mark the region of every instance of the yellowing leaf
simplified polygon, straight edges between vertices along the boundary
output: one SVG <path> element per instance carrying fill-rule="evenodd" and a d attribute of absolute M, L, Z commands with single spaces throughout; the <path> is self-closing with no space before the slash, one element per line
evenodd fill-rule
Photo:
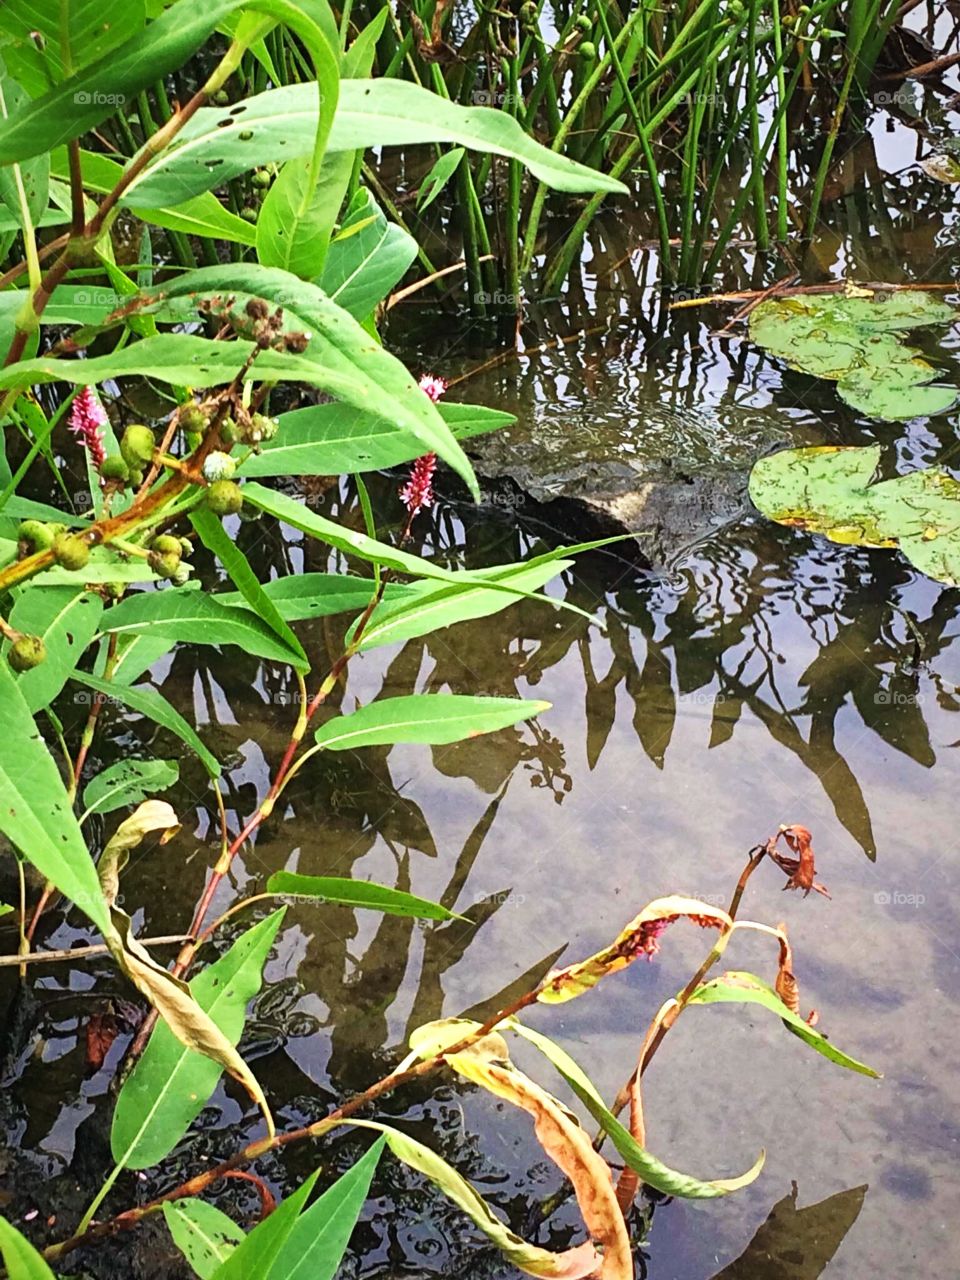
<path fill-rule="evenodd" d="M 726 912 L 698 899 L 674 895 L 651 902 L 624 928 L 612 944 L 585 960 L 558 970 L 547 976 L 537 998 L 542 1003 L 561 1003 L 573 998 L 596 985 L 602 978 L 625 968 L 641 955 L 650 957 L 659 951 L 659 937 L 667 926 L 684 916 L 702 927 L 714 927 L 725 931 L 731 929 L 732 921 Z"/>
<path fill-rule="evenodd" d="M 229 1040 L 197 1002 L 186 985 L 155 962 L 144 947 L 132 936 L 130 919 L 115 907 L 111 911 L 112 927 L 104 936 L 113 957 L 129 979 L 158 1012 L 173 1034 L 183 1045 L 214 1060 L 239 1082 L 262 1111 L 271 1138 L 275 1133 L 273 1119 L 259 1083 Z"/>
<path fill-rule="evenodd" d="M 121 823 L 103 851 L 98 867 L 100 883 L 107 904 L 112 907 L 116 900 L 119 890 L 119 877 L 127 862 L 130 850 L 139 845 L 148 833 L 159 830 L 163 832 L 160 843 L 167 843 L 179 830 L 180 826 L 176 813 L 166 801 L 150 800 L 140 804 L 133 814 Z"/>
<path fill-rule="evenodd" d="M 425 1176 L 472 1220 L 510 1263 L 526 1274 L 549 1280 L 586 1280 L 596 1274 L 601 1261 L 593 1244 L 587 1242 L 558 1254 L 529 1243 L 513 1232 L 499 1219 L 473 1186 L 438 1154 L 409 1136 L 378 1122 L 353 1120 L 344 1122 L 353 1126 L 373 1129 L 384 1134 L 389 1148 L 396 1158 Z"/>

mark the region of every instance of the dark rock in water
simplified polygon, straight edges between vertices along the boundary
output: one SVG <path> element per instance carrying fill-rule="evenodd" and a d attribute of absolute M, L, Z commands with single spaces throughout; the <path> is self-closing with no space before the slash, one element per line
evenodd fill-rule
<path fill-rule="evenodd" d="M 645 407 L 637 423 L 566 420 L 561 424 L 542 419 L 466 442 L 477 472 L 484 479 L 508 483 L 539 504 L 555 507 L 558 521 L 589 533 L 643 532 L 643 554 L 652 564 L 665 565 L 724 525 L 737 521 L 748 511 L 747 482 L 752 462 L 785 436 L 781 419 L 728 405 L 721 410 L 675 410 L 656 403 Z"/>

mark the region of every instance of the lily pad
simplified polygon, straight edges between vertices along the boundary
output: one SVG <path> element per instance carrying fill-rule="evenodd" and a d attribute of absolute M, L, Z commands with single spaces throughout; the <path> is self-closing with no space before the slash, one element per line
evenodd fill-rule
<path fill-rule="evenodd" d="M 844 294 L 798 295 L 768 299 L 753 310 L 749 322 L 750 338 L 796 370 L 837 382 L 838 393 L 852 407 L 873 417 L 900 420 L 942 412 L 957 400 L 956 388 L 932 384 L 938 372 L 917 350 L 901 342 L 900 334 L 922 327 L 952 322 L 958 314 L 953 307 L 920 290 L 905 290 L 882 294 L 866 290 L 851 290 Z"/>
<path fill-rule="evenodd" d="M 880 455 L 880 446 L 856 447 L 822 446 L 781 451 L 755 463 L 749 482 L 749 495 L 760 512 L 779 523 L 822 535 L 839 544 L 898 548 L 916 568 L 936 580 L 960 586 L 960 482 L 943 470 L 932 467 L 872 485 Z"/>

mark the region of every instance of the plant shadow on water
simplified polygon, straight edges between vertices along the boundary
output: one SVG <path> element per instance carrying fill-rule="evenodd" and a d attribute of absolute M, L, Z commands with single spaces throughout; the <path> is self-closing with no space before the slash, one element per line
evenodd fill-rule
<path fill-rule="evenodd" d="M 533 602 L 363 659 L 333 702 L 430 690 L 549 697 L 555 707 L 538 722 L 446 747 L 377 748 L 310 761 L 286 791 L 283 810 L 234 866 L 235 888 L 255 892 L 276 869 L 367 877 L 429 897 L 469 917 L 471 924 L 293 908 L 242 1043 L 285 1120 L 311 1119 L 394 1063 L 410 1029 L 451 1012 L 489 1013 L 542 977 L 561 955 L 587 954 L 651 895 L 684 888 L 719 904 L 756 833 L 784 820 L 812 828 L 835 902 L 782 900 L 774 878 L 757 882 L 756 915 L 788 918 L 804 993 L 887 1078 L 882 1088 L 824 1068 L 761 1020 L 739 1025 L 722 1009 L 685 1020 L 652 1074 L 646 1108 L 651 1145 L 699 1172 L 744 1168 L 763 1134 L 770 1137 L 766 1178 L 709 1211 L 679 1199 L 653 1213 L 648 1239 L 650 1277 L 817 1276 L 842 1244 L 853 1275 L 883 1273 L 914 1244 L 960 1264 L 947 1237 L 957 1096 L 949 1077 L 927 1066 L 956 1056 L 948 1010 L 960 989 L 957 914 L 947 886 L 955 841 L 950 760 L 959 703 L 956 592 L 917 576 L 894 554 L 830 546 L 742 513 L 709 530 L 684 529 L 668 563 L 649 566 L 622 549 L 592 554 L 562 584 L 570 600 L 601 615 L 606 632 Z M 691 403 L 722 418 L 727 397 L 761 419 L 775 408 L 796 439 L 811 443 L 858 430 L 844 409 L 799 407 L 758 356 L 738 364 L 734 345 L 681 322 L 646 347 L 617 334 L 620 364 L 586 341 L 583 379 L 574 387 L 568 359 L 546 355 L 524 372 L 498 370 L 482 396 L 522 414 L 525 398 L 555 416 L 571 401 L 620 423 L 652 420 L 665 404 L 681 422 Z M 95 1185 L 106 1163 L 107 1083 L 124 1036 L 77 1094 L 83 1023 L 122 987 L 106 966 L 41 979 L 27 1044 L 7 1025 L 3 1123 L 22 1151 L 17 1209 L 65 1204 L 67 1184 Z M 387 1111 L 457 1164 L 526 1237 L 559 1249 L 576 1236 L 576 1216 L 525 1122 L 451 1082 L 438 1092 L 413 1088 L 386 1100 Z M 160 689 L 195 720 L 228 768 L 228 814 L 247 813 L 287 732 L 296 687 L 234 649 L 229 658 L 182 647 L 155 672 Z M 461 1214 L 401 1166 L 380 1173 L 348 1273 L 373 1277 L 511 1274 L 499 1256 L 481 1250 Z M 633 1060 L 644 1015 L 675 990 L 697 958 L 698 939 L 676 933 L 652 965 L 636 966 L 552 1025 L 567 1046 L 601 1045 L 588 1065 L 600 1088 L 611 1097 Z M 449 493 L 420 525 L 415 549 L 475 566 L 521 555 L 553 531 L 554 508 L 495 490 L 478 511 Z M 175 932 L 203 884 L 214 815 L 203 803 L 171 847 L 132 862 L 124 881 L 143 934 Z M 193 1167 L 244 1137 L 249 1111 L 231 1085 L 219 1090 L 173 1166 Z M 274 568 L 321 570 L 316 543 L 271 541 L 256 522 L 241 527 L 238 540 L 262 579 Z M 145 723 L 112 707 L 104 756 L 144 747 Z M 302 630 L 312 652 L 336 654 L 346 623 L 325 618 Z M 310 501 L 350 525 L 361 518 L 347 482 Z M 149 1228 L 134 1247 L 155 1274 L 183 1274 L 173 1250 L 160 1271 L 161 1234 Z M 310 1170 L 310 1153 L 295 1151 L 261 1170 L 282 1188 Z M 204 788 L 199 768 L 188 760 L 173 803 L 185 815 Z M 256 1214 L 256 1191 L 232 1182 L 219 1199 L 240 1220 Z M 362 1145 L 351 1134 L 331 1142 L 324 1179 L 349 1166 Z M 395 479 L 379 478 L 372 488 L 381 528 L 397 518 Z M 907 446 L 918 459 L 936 447 L 929 424 Z M 120 1255 L 111 1243 L 88 1258 L 94 1273 Z M 684 376 L 697 341 L 708 380 Z M 61 923 L 49 945 L 70 945 L 72 930 Z"/>
<path fill-rule="evenodd" d="M 473 567 L 520 557 L 566 533 L 577 491 L 618 495 L 650 485 L 650 540 L 582 557 L 558 590 L 602 619 L 604 630 L 531 601 L 353 663 L 331 706 L 427 690 L 550 698 L 554 709 L 538 721 L 446 747 L 379 747 L 310 760 L 284 793 L 282 808 L 232 866 L 232 888 L 255 893 L 277 869 L 370 878 L 437 901 L 469 918 L 440 923 L 292 906 L 241 1044 L 285 1121 L 304 1124 L 396 1064 L 411 1029 L 450 1013 L 485 1016 L 534 984 L 559 960 L 595 951 L 651 896 L 682 890 L 721 905 L 746 849 L 780 821 L 811 827 L 834 902 L 781 898 L 779 880 L 757 878 L 753 914 L 789 922 L 803 994 L 886 1078 L 882 1087 L 829 1069 L 767 1023 L 717 1008 L 683 1020 L 651 1075 L 644 1106 L 650 1146 L 700 1174 L 742 1169 L 768 1137 L 766 1177 L 709 1209 L 681 1199 L 651 1210 L 640 1269 L 653 1280 L 812 1280 L 824 1272 L 855 1277 L 901 1273 L 919 1257 L 942 1274 L 960 1273 L 960 1243 L 951 1235 L 960 1086 L 943 1068 L 960 1057 L 954 1010 L 960 991 L 960 923 L 949 869 L 957 851 L 953 762 L 960 706 L 958 592 L 917 575 L 897 554 L 834 546 L 756 518 L 744 498 L 748 462 L 774 444 L 895 442 L 904 463 L 930 465 L 954 441 L 956 413 L 905 429 L 865 424 L 824 385 L 787 372 L 719 327 L 723 313 L 667 314 L 642 282 L 645 263 L 621 264 L 623 227 L 602 221 L 564 304 L 533 316 L 545 342 L 569 332 L 572 316 L 590 315 L 603 334 L 472 376 L 470 397 L 519 415 L 508 445 L 482 452 L 488 502 L 472 509 L 446 479 L 437 506 L 417 523 L 412 549 Z M 109 1083 L 125 1043 L 122 982 L 106 962 L 38 979 L 30 1008 L 13 1008 L 3 1032 L 1 1113 L 17 1216 L 87 1201 L 109 1164 Z M 383 1100 L 384 1112 L 456 1164 L 525 1237 L 559 1250 L 577 1238 L 578 1217 L 524 1119 L 451 1078 L 440 1089 L 417 1084 Z M 228 817 L 250 813 L 288 736 L 297 686 L 247 655 L 181 647 L 154 671 L 157 684 L 224 760 Z M 401 1164 L 381 1167 L 343 1275 L 368 1279 L 514 1275 L 452 1205 Z M 635 965 L 590 1001 L 532 1020 L 580 1055 L 603 1094 L 612 1097 L 633 1063 L 646 1018 L 691 972 L 703 943 L 677 930 L 652 965 Z M 217 824 L 197 761 L 185 757 L 172 800 L 186 826 L 168 848 L 132 858 L 124 883 L 140 934 L 178 933 L 204 883 Z M 955 271 L 921 207 L 877 244 L 855 230 L 893 202 L 874 152 L 834 216 L 851 276 L 893 280 Z M 234 1085 L 223 1085 L 162 1176 L 123 1177 L 144 1201 L 255 1134 L 255 1117 Z M 186 1275 L 163 1229 L 146 1223 L 132 1247 L 120 1238 L 82 1256 L 89 1274 Z M 405 318 L 389 338 L 453 379 L 484 361 L 489 334 L 438 334 Z M 257 574 L 325 569 L 322 549 L 291 531 L 285 542 L 251 522 L 237 536 Z M 153 727 L 110 706 L 97 747 L 101 764 L 149 748 Z M 101 1067 L 83 1080 L 84 1030 L 92 1013 L 117 1017 L 121 1031 Z M 295 1185 L 314 1167 L 315 1153 L 294 1149 L 257 1167 L 276 1189 Z M 356 494 L 347 481 L 309 499 L 315 509 L 362 528 Z M 311 653 L 337 656 L 347 624 L 337 617 L 307 623 L 299 632 Z M 327 1141 L 323 1182 L 350 1166 L 365 1145 L 351 1131 Z M 256 1189 L 231 1180 L 217 1198 L 238 1222 L 258 1214 Z M 370 482 L 380 529 L 397 523 L 396 478 Z M 46 941 L 66 948 L 81 935 L 60 919 Z M 739 943 L 746 967 L 766 962 L 760 940 Z M 530 450 L 533 443 L 554 455 L 555 485 Z"/>

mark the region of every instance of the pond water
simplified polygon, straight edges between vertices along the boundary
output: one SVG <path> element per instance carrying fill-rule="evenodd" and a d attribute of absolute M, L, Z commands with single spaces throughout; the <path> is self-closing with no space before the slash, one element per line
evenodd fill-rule
<path fill-rule="evenodd" d="M 830 898 L 782 893 L 783 874 L 764 865 L 751 882 L 741 916 L 789 924 L 802 1005 L 839 1046 L 883 1072 L 880 1082 L 842 1071 L 808 1050 L 763 1009 L 691 1008 L 670 1034 L 646 1079 L 647 1145 L 672 1166 L 708 1178 L 742 1172 L 766 1148 L 766 1170 L 751 1187 L 721 1201 L 656 1205 L 639 1267 L 652 1280 L 958 1275 L 960 915 L 954 881 L 960 694 L 960 594 L 916 574 L 897 553 L 843 548 L 768 523 L 735 502 L 672 535 L 591 554 L 548 590 L 596 613 L 602 626 L 532 602 L 353 662 L 333 706 L 426 689 L 544 698 L 554 705 L 534 723 L 454 746 L 377 748 L 309 763 L 285 792 L 285 804 L 236 864 L 228 894 L 256 892 L 277 868 L 370 878 L 445 902 L 472 923 L 423 924 L 332 908 L 291 906 L 243 1045 L 283 1124 L 314 1117 L 397 1062 L 410 1030 L 433 1017 L 498 1008 L 558 963 L 587 955 L 611 939 L 648 900 L 675 891 L 727 903 L 749 848 L 787 822 L 809 827 Z M 649 251 L 630 252 L 629 227 L 603 223 L 564 304 L 533 313 L 544 344 L 588 328 L 597 332 L 466 377 L 449 394 L 517 412 L 516 448 L 547 438 L 557 474 L 611 458 L 672 463 L 676 484 L 707 471 L 740 484 L 750 460 L 774 443 L 883 442 L 886 471 L 955 461 L 956 413 L 905 425 L 858 420 L 828 385 L 786 372 L 725 325 L 729 307 L 668 313 L 653 288 Z M 130 995 L 108 965 L 55 966 L 7 1021 L 1 1108 L 13 1218 L 87 1202 L 108 1168 L 109 1082 L 126 1038 L 83 1084 L 83 1023 L 105 998 Z M 577 1215 L 524 1117 L 444 1078 L 386 1098 L 382 1111 L 442 1151 L 527 1238 L 558 1249 L 577 1238 Z M 224 762 L 230 819 L 250 813 L 290 732 L 292 685 L 243 653 L 179 650 L 154 676 Z M 944 192 L 929 180 L 903 215 L 879 191 L 903 159 L 878 127 L 864 180 L 836 195 L 806 271 L 869 280 L 953 280 L 959 263 L 948 217 L 930 213 Z M 650 1016 L 686 981 L 705 951 L 702 933 L 677 924 L 652 963 L 638 963 L 578 1001 L 528 1016 L 576 1057 L 609 1099 L 628 1075 Z M 387 1158 L 346 1273 L 360 1278 L 514 1275 L 452 1207 Z M 414 550 L 473 566 L 522 556 L 542 542 L 571 541 L 571 516 L 515 487 L 494 486 L 476 509 L 441 479 L 441 502 L 415 526 Z M 184 758 L 181 785 L 169 795 L 186 824 L 172 844 L 133 858 L 123 890 L 141 935 L 180 932 L 216 853 L 215 814 L 196 763 Z M 111 1207 L 146 1199 L 255 1132 L 255 1119 L 231 1085 L 215 1094 L 199 1132 L 157 1176 L 120 1178 Z M 412 304 L 391 322 L 388 339 L 431 370 L 456 380 L 490 359 L 492 334 L 466 326 L 438 333 Z M 85 1274 L 184 1275 L 162 1227 L 81 1256 Z M 261 575 L 326 567 L 323 548 L 246 523 L 237 536 Z M 261 1170 L 281 1192 L 321 1160 L 329 1180 L 366 1144 L 343 1130 L 321 1147 L 262 1162 Z M 140 720 L 111 709 L 99 755 L 172 749 Z M 302 633 L 317 669 L 338 653 L 346 619 L 305 624 Z M 728 966 L 775 974 L 769 938 L 734 942 Z M 348 483 L 306 499 L 348 523 L 360 520 Z M 399 526 L 395 476 L 372 483 L 382 534 Z M 233 1182 L 218 1201 L 242 1220 L 257 1204 L 250 1186 Z M 45 943 L 71 946 L 85 932 L 54 914 Z M 517 1061 L 563 1095 L 548 1066 L 518 1048 Z M 949 333 L 938 356 L 957 379 L 960 368 Z M 871 234 L 874 196 L 887 209 L 884 236 Z M 731 274 L 748 281 L 753 263 L 745 256 Z"/>

